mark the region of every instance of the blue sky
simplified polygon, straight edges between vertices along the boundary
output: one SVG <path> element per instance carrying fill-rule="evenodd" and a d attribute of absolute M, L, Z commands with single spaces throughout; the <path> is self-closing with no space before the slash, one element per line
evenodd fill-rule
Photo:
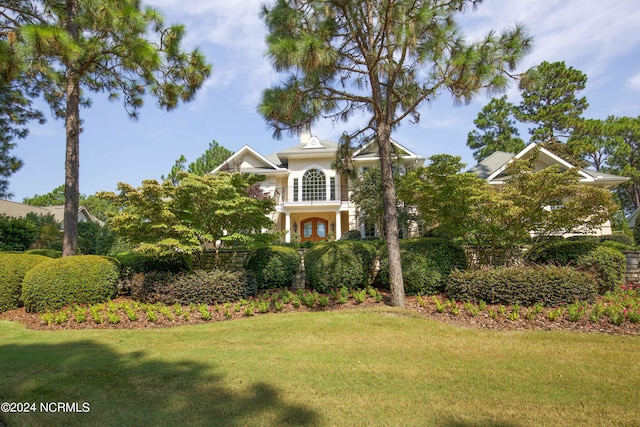
<path fill-rule="evenodd" d="M 136 123 L 130 120 L 121 104 L 108 102 L 103 95 L 92 95 L 93 107 L 81 111 L 84 131 L 81 135 L 80 192 L 89 195 L 101 190 L 114 190 L 118 182 L 125 182 L 138 187 L 143 179 L 158 179 L 169 171 L 175 160 L 182 154 L 191 162 L 202 154 L 213 139 L 234 152 L 247 143 L 265 155 L 298 143 L 294 137 L 275 140 L 256 108 L 263 90 L 281 80 L 265 57 L 264 28 L 259 16 L 262 0 L 154 0 L 145 2 L 159 9 L 170 23 L 184 23 L 187 30 L 185 42 L 188 47 L 199 47 L 213 66 L 213 73 L 194 101 L 168 113 L 160 110 L 152 99 L 147 100 Z M 480 38 L 490 29 L 500 30 L 521 21 L 534 37 L 534 48 L 521 64 L 519 72 L 543 61 L 561 61 L 588 74 L 587 88 L 582 93 L 590 104 L 584 115 L 590 118 L 604 118 L 609 115 L 640 116 L 640 0 L 487 0 L 474 11 L 468 11 L 459 19 L 469 40 Z M 467 133 L 474 129 L 473 120 L 490 98 L 482 94 L 468 106 L 454 107 L 450 95 L 443 93 L 438 99 L 421 108 L 421 121 L 417 124 L 404 123 L 393 135 L 394 139 L 422 156 L 444 153 L 458 155 L 470 166 L 475 163 L 466 142 Z M 47 193 L 64 182 L 64 161 L 65 139 L 63 122 L 50 119 L 46 125 L 32 125 L 29 137 L 19 141 L 15 154 L 24 161 L 24 167 L 10 178 L 10 189 L 16 202 L 35 194 Z M 311 131 L 322 139 L 337 140 L 344 130 L 351 131 L 359 127 L 358 119 L 346 124 L 319 123 Z M 512 102 L 518 102 L 518 94 L 513 85 L 507 92 Z M 521 129 L 521 137 L 528 139 L 526 129 Z"/>

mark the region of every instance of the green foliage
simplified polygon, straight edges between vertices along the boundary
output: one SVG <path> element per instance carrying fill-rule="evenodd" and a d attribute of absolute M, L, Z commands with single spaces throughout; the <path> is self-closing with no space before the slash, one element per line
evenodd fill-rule
<path fill-rule="evenodd" d="M 349 230 L 342 235 L 341 240 L 362 240 L 362 235 L 360 231 L 361 230 Z"/>
<path fill-rule="evenodd" d="M 50 260 L 47 257 L 34 254 L 24 254 L 0 253 L 0 312 L 20 307 L 19 306 L 23 280 L 26 273 L 36 265 Z"/>
<path fill-rule="evenodd" d="M 553 141 L 560 137 L 566 137 L 570 135 L 579 118 L 588 105 L 585 97 L 578 98 L 577 93 L 584 90 L 588 76 L 572 67 L 566 67 L 565 62 L 556 62 L 550 63 L 545 61 L 528 70 L 520 81 L 522 101 L 517 110 L 517 116 L 520 121 L 537 125 L 529 130 L 532 142 L 540 142 Z"/>
<path fill-rule="evenodd" d="M 570 265 L 575 265 L 578 259 L 592 251 L 598 247 L 598 243 L 589 241 L 584 241 L 576 240 L 568 241 L 559 241 L 534 245 L 525 255 L 525 261 L 529 263 L 538 264 L 552 264 L 565 266 Z"/>
<path fill-rule="evenodd" d="M 290 247 L 278 246 L 271 246 L 263 248 L 257 249 L 250 254 L 246 262 L 246 269 L 254 275 L 259 290 L 273 288 L 282 288 L 291 286 L 293 277 L 300 267 L 300 255 L 296 250 Z"/>
<path fill-rule="evenodd" d="M 209 174 L 202 176 L 186 173 L 179 175 L 179 184 L 175 187 L 169 180 L 161 184 L 154 180 L 143 181 L 142 186 L 137 189 L 127 184 L 118 183 L 119 195 L 104 191 L 98 195 L 111 201 L 122 210 L 110 220 L 111 227 L 127 242 L 136 245 L 137 249 L 144 252 L 165 253 L 173 253 L 177 250 L 188 253 L 198 252 L 202 250 L 203 245 L 213 244 L 218 240 L 235 242 L 240 239 L 245 243 L 256 240 L 255 235 L 261 233 L 262 229 L 271 229 L 274 223 L 266 216 L 274 209 L 274 200 L 263 193 L 252 192 L 253 186 L 263 180 L 263 176 L 220 172 L 214 175 Z"/>
<path fill-rule="evenodd" d="M 33 249 L 23 252 L 26 254 L 40 255 L 45 256 L 51 258 L 59 258 L 62 256 L 61 251 L 57 250 L 49 249 Z"/>
<path fill-rule="evenodd" d="M 83 221 L 78 223 L 78 244 L 81 254 L 88 254 L 105 255 L 109 254 L 117 239 L 116 235 L 108 225 L 102 226 L 98 223 Z"/>
<path fill-rule="evenodd" d="M 409 172 L 398 181 L 398 195 L 409 204 L 416 207 L 424 224 L 425 228 L 432 229 L 437 227 L 439 233 L 453 238 L 465 236 L 471 228 L 470 220 L 473 207 L 470 202 L 488 190 L 486 182 L 472 173 L 459 173 L 465 166 L 461 161 L 461 157 L 443 154 L 429 157 L 427 165 L 416 169 Z"/>
<path fill-rule="evenodd" d="M 359 289 L 367 287 L 372 278 L 372 270 L 377 251 L 374 246 L 366 242 L 350 241 L 341 241 L 328 242 L 315 245 L 305 252 L 304 259 L 307 284 L 313 289 L 322 293 L 327 293 L 331 290 L 343 287 Z"/>
<path fill-rule="evenodd" d="M 116 286 L 118 278 L 118 269 L 115 263 L 104 257 L 92 255 L 75 256 L 53 259 L 48 262 L 37 265 L 27 273 L 23 281 L 22 300 L 27 311 L 34 312 L 41 312 L 45 310 L 55 310 L 74 303 L 81 304 L 90 304 L 102 302 L 115 297 L 117 293 Z"/>
<path fill-rule="evenodd" d="M 186 272 L 191 270 L 191 257 L 181 254 L 175 254 L 159 256 L 139 253 L 116 254 L 115 257 L 119 262 L 121 267 L 122 276 L 129 277 L 135 274 L 151 272 L 162 272 L 177 273 Z"/>
<path fill-rule="evenodd" d="M 0 215 L 0 251 L 23 251 L 29 248 L 30 245 L 34 243 L 38 235 L 38 229 L 34 223 L 24 218 L 16 218 L 8 217 L 4 215 Z"/>
<path fill-rule="evenodd" d="M 29 205 L 36 206 L 55 206 L 64 205 L 65 201 L 64 188 L 64 184 L 55 188 L 50 192 L 43 195 L 37 194 L 31 197 L 27 197 L 23 198 L 22 203 Z"/>
<path fill-rule="evenodd" d="M 233 302 L 255 295 L 257 291 L 255 281 L 243 272 L 233 272 L 221 270 L 204 271 L 199 270 L 188 274 L 150 273 L 137 275 L 134 279 L 132 289 L 132 295 L 139 300 L 145 302 L 172 304 L 178 303 L 183 305 L 194 304 L 211 304 Z"/>
<path fill-rule="evenodd" d="M 602 293 L 613 290 L 624 283 L 626 268 L 626 258 L 619 250 L 590 241 L 562 241 L 534 246 L 525 256 L 526 262 L 534 264 L 552 264 L 562 266 L 572 266 L 582 271 L 587 272 L 593 275 L 597 284 L 597 292 Z"/>
<path fill-rule="evenodd" d="M 506 95 L 499 98 L 494 98 L 483 108 L 474 121 L 474 123 L 479 130 L 484 132 L 481 134 L 475 130 L 468 134 L 467 145 L 470 149 L 475 150 L 473 154 L 474 158 L 479 162 L 490 156 L 494 152 L 499 151 L 513 153 L 517 153 L 525 148 L 525 143 L 519 136 L 518 130 L 513 119 L 516 110 L 515 106 L 507 101 Z"/>
<path fill-rule="evenodd" d="M 178 176 L 180 172 L 187 172 L 202 176 L 213 171 L 217 167 L 220 165 L 233 154 L 233 152 L 220 145 L 216 140 L 210 142 L 208 149 L 185 169 L 185 165 L 187 161 L 185 157 L 181 155 L 172 168 L 170 173 L 166 177 L 162 176 L 162 180 L 169 180 L 176 186 L 180 180 Z"/>
<path fill-rule="evenodd" d="M 524 306 L 534 306 L 537 302 L 549 307 L 580 301 L 593 302 L 597 295 L 597 284 L 593 276 L 587 273 L 578 271 L 570 267 L 544 266 L 529 266 L 527 267 L 511 267 L 461 271 L 453 271 L 449 277 L 446 287 L 446 292 L 449 298 L 459 301 L 484 301 L 490 304 L 518 304 Z"/>
<path fill-rule="evenodd" d="M 576 266 L 579 270 L 591 273 L 596 279 L 598 286 L 598 292 L 603 295 L 605 292 L 614 291 L 625 283 L 626 263 L 626 257 L 619 250 L 609 247 L 603 246 L 599 246 L 592 251 L 578 258 Z"/>
<path fill-rule="evenodd" d="M 420 238 L 414 239 L 401 240 L 400 244 L 401 252 L 401 260 L 403 268 L 403 275 L 405 290 L 408 294 L 417 295 L 428 295 L 443 291 L 449 275 L 454 269 L 467 269 L 467 261 L 465 252 L 460 246 L 448 240 L 437 238 Z M 388 262 L 385 249 L 382 249 L 379 275 L 381 286 L 389 288 L 388 269 Z"/>

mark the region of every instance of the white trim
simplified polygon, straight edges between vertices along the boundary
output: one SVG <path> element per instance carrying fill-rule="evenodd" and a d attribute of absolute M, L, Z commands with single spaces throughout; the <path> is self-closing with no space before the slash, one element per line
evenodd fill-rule
<path fill-rule="evenodd" d="M 228 158 L 222 163 L 212 171 L 209 173 L 213 174 L 217 172 L 222 168 L 229 165 L 232 161 L 244 154 L 246 152 L 248 152 L 255 156 L 260 160 L 266 163 L 270 167 L 277 171 L 287 171 L 287 169 L 279 167 L 262 155 L 249 146 L 245 144 L 242 148 Z"/>

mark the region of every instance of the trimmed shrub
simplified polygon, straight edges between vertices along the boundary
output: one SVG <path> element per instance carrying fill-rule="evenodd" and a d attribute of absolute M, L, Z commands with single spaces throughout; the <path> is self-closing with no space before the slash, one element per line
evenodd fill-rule
<path fill-rule="evenodd" d="M 525 260 L 527 263 L 540 264 L 552 264 L 566 266 L 570 264 L 575 264 L 580 257 L 587 254 L 599 246 L 597 242 L 583 241 L 570 241 L 558 241 L 549 243 L 535 244 L 525 255 Z"/>
<path fill-rule="evenodd" d="M 344 287 L 358 289 L 368 286 L 371 280 L 374 262 L 376 257 L 376 250 L 374 246 L 365 242 L 355 241 L 341 241 L 328 242 L 315 245 L 305 253 L 304 259 L 307 284 L 313 289 L 322 293 L 327 293 L 332 289 Z"/>
<path fill-rule="evenodd" d="M 541 264 L 551 264 L 563 266 L 573 266 L 580 270 L 593 274 L 598 284 L 598 292 L 603 293 L 614 289 L 623 283 L 626 270 L 626 258 L 618 249 L 589 241 L 565 241 L 534 247 L 525 257 L 528 263 Z"/>
<path fill-rule="evenodd" d="M 594 275 L 598 286 L 598 292 L 602 294 L 609 291 L 612 291 L 624 284 L 626 269 L 626 257 L 619 250 L 605 246 L 599 246 L 592 251 L 580 257 L 576 263 L 576 268 Z"/>
<path fill-rule="evenodd" d="M 20 297 L 22 292 L 23 279 L 27 272 L 37 265 L 41 263 L 50 261 L 50 259 L 44 256 L 32 254 L 18 254 L 0 253 L 0 312 L 18 308 L 21 303 Z"/>
<path fill-rule="evenodd" d="M 34 243 L 38 235 L 39 231 L 36 225 L 31 221 L 24 218 L 14 218 L 4 215 L 0 215 L 0 251 L 25 251 L 30 245 Z"/>
<path fill-rule="evenodd" d="M 608 241 L 615 242 L 625 245 L 630 246 L 634 245 L 633 244 L 633 240 L 629 235 L 623 234 L 613 234 L 609 235 L 604 235 L 600 237 L 600 241 L 604 243 Z"/>
<path fill-rule="evenodd" d="M 446 287 L 446 292 L 449 298 L 459 301 L 484 301 L 491 304 L 519 304 L 528 307 L 540 302 L 547 306 L 555 306 L 565 303 L 572 303 L 577 300 L 589 302 L 593 302 L 597 294 L 597 284 L 593 276 L 587 273 L 578 271 L 569 267 L 545 266 L 531 266 L 527 267 L 507 267 L 481 270 L 453 271 L 449 277 Z"/>
<path fill-rule="evenodd" d="M 132 293 L 137 300 L 150 303 L 161 302 L 167 304 L 173 304 L 177 303 L 182 305 L 203 303 L 208 304 L 233 302 L 256 294 L 257 290 L 256 283 L 243 272 L 233 272 L 222 270 L 205 271 L 199 270 L 185 275 L 181 274 L 174 275 L 169 273 L 155 272 L 144 274 L 140 273 L 132 278 Z"/>
<path fill-rule="evenodd" d="M 25 254 L 29 254 L 40 255 L 51 258 L 61 258 L 62 254 L 62 252 L 58 250 L 48 249 L 32 249 L 24 252 Z"/>
<path fill-rule="evenodd" d="M 278 246 L 271 246 L 258 249 L 252 252 L 245 263 L 246 270 L 254 275 L 258 289 L 266 289 L 287 287 L 291 286 L 293 277 L 300 267 L 301 258 L 297 250 L 290 247 Z"/>
<path fill-rule="evenodd" d="M 362 240 L 362 235 L 360 231 L 358 230 L 349 230 L 342 235 L 341 240 Z"/>
<path fill-rule="evenodd" d="M 82 304 L 93 304 L 103 302 L 115 297 L 117 293 L 116 286 L 118 279 L 118 270 L 115 264 L 104 257 L 92 255 L 83 255 L 56 259 L 52 259 L 48 262 L 37 265 L 26 274 L 23 284 L 22 297 L 26 310 L 32 312 L 39 312 L 47 310 L 56 310 L 73 303 Z"/>
<path fill-rule="evenodd" d="M 409 239 L 400 241 L 401 258 L 403 273 L 403 280 L 406 293 L 412 295 L 425 295 L 434 294 L 442 291 L 446 285 L 447 279 L 452 270 L 457 269 L 463 270 L 467 268 L 467 262 L 466 255 L 462 247 L 448 240 L 440 238 L 428 238 Z M 382 288 L 389 289 L 388 260 L 386 247 L 384 247 L 381 254 L 379 281 Z"/>
<path fill-rule="evenodd" d="M 191 260 L 187 255 L 179 254 L 164 256 L 158 256 L 132 252 L 134 253 L 119 254 L 114 257 L 120 262 L 122 276 L 128 277 L 138 273 L 157 272 L 164 272 L 177 273 L 191 271 Z"/>

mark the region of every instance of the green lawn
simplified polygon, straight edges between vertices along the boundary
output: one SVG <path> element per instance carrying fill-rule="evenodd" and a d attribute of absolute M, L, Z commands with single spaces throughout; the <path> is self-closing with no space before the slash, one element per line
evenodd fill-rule
<path fill-rule="evenodd" d="M 480 426 L 637 425 L 640 421 L 640 337 L 561 332 L 525 331 L 500 332 L 458 328 L 417 317 L 409 311 L 387 308 L 342 311 L 277 314 L 194 326 L 141 330 L 117 330 L 30 331 L 15 323 L 0 322 L 0 402 L 89 402 L 89 413 L 0 414 L 9 426 L 91 425 L 95 426 L 190 425 L 259 426 L 270 425 L 391 425 Z"/>

